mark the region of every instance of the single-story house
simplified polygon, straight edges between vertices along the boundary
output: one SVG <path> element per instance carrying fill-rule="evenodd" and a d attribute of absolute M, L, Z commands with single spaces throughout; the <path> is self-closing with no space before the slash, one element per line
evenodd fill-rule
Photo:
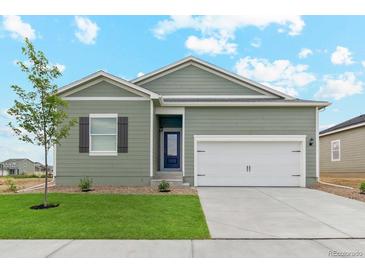
<path fill-rule="evenodd" d="M 365 177 L 365 114 L 364 114 L 336 125 L 320 132 L 320 164 L 321 176 L 340 177 L 344 176 L 347 177 Z"/>
<path fill-rule="evenodd" d="M 57 185 L 76 185 L 80 179 L 86 176 L 93 178 L 95 184 L 129 186 L 146 186 L 163 179 L 170 181 L 198 186 L 306 186 L 317 181 L 319 176 L 318 125 L 318 111 L 330 104 L 327 102 L 298 99 L 223 69 L 194 57 L 188 57 L 130 81 L 128 81 L 103 71 L 99 71 L 59 89 L 58 94 L 69 103 L 67 110 L 70 118 L 75 118 L 80 122 L 71 129 L 69 137 L 63 140 L 55 149 L 54 177 Z"/>
<path fill-rule="evenodd" d="M 35 171 L 35 166 L 34 162 L 30 160 L 25 158 L 20 158 L 22 159 L 9 159 L 0 163 L 0 175 L 3 176 L 10 175 L 14 175 L 33 174 Z"/>
<path fill-rule="evenodd" d="M 46 169 L 45 165 L 39 162 L 35 162 L 34 165 L 35 163 L 35 171 L 36 173 L 40 173 L 45 174 Z M 53 167 L 50 165 L 48 165 L 48 174 L 52 174 Z"/>

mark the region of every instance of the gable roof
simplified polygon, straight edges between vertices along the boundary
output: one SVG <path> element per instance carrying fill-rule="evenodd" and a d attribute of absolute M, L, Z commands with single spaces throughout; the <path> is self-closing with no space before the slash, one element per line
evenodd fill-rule
<path fill-rule="evenodd" d="M 131 82 L 135 84 L 140 85 L 161 77 L 172 72 L 185 67 L 190 64 L 195 65 L 199 65 L 199 67 L 208 71 L 213 71 L 217 74 L 225 78 L 229 78 L 232 80 L 238 81 L 241 84 L 255 89 L 264 94 L 274 95 L 284 99 L 292 100 L 297 98 L 293 97 L 251 80 L 234 73 L 221 68 L 214 65 L 198 58 L 190 56 L 176 62 L 146 74 L 131 81 Z"/>
<path fill-rule="evenodd" d="M 28 161 L 32 163 L 34 163 L 33 161 L 27 158 L 12 158 L 5 160 L 2 162 L 0 162 L 1 163 L 5 163 L 9 161 Z"/>
<path fill-rule="evenodd" d="M 113 75 L 104 71 L 101 70 L 87 76 L 62 87 L 58 90 L 57 94 L 64 94 L 68 91 L 79 86 L 81 86 L 86 83 L 95 79 L 102 77 L 116 82 L 130 88 L 143 93 L 149 96 L 153 99 L 156 99 L 160 97 L 160 95 L 132 83 L 119 77 Z"/>
<path fill-rule="evenodd" d="M 338 132 L 347 130 L 358 127 L 365 126 L 365 114 L 362 114 L 362 115 L 355 117 L 343 122 L 324 130 L 320 132 L 321 137 L 322 136 L 332 134 Z"/>

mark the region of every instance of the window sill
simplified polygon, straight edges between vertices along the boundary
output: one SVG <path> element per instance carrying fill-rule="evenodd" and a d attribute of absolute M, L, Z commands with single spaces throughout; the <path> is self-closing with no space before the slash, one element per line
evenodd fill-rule
<path fill-rule="evenodd" d="M 89 156 L 116 156 L 119 154 L 116 152 L 89 152 Z"/>

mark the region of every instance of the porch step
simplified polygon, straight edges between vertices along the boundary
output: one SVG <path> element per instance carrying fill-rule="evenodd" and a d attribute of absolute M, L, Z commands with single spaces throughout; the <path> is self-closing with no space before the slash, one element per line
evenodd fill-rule
<path fill-rule="evenodd" d="M 178 179 L 182 180 L 182 172 L 162 171 L 158 171 L 154 177 L 153 179 Z"/>

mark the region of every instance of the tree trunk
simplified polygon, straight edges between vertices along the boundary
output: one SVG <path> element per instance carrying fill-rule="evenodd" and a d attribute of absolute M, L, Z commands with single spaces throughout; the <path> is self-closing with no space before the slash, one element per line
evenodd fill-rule
<path fill-rule="evenodd" d="M 44 197 L 44 207 L 47 207 L 48 205 L 48 169 L 47 152 L 48 152 L 47 148 L 47 144 L 46 143 L 44 147 L 45 149 L 45 180 Z"/>

